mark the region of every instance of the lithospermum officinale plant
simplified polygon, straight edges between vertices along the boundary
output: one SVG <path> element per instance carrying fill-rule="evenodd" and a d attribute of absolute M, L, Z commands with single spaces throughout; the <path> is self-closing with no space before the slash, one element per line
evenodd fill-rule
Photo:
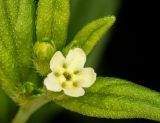
<path fill-rule="evenodd" d="M 22 123 L 26 122 L 30 115 L 39 108 L 48 102 L 53 101 L 65 108 L 78 113 L 89 116 L 103 118 L 111 118 L 115 119 L 124 118 L 143 118 L 160 121 L 160 93 L 135 84 L 126 80 L 116 78 L 104 77 L 96 77 L 96 74 L 92 68 L 84 67 L 86 60 L 86 56 L 90 53 L 97 42 L 103 35 L 113 24 L 115 21 L 115 16 L 110 16 L 95 20 L 82 28 L 68 44 L 66 44 L 68 24 L 70 11 L 69 10 L 69 0 L 39 0 L 38 3 L 34 0 L 0 0 L 0 86 L 11 99 L 20 106 L 19 110 L 12 123 Z"/>

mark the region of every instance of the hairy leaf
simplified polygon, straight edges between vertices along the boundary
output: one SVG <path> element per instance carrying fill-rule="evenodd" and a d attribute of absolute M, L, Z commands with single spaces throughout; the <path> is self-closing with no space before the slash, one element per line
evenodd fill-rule
<path fill-rule="evenodd" d="M 115 21 L 115 17 L 113 16 L 108 16 L 110 17 L 105 17 L 94 21 L 90 23 L 80 30 L 76 35 L 71 43 L 64 49 L 64 53 L 66 54 L 71 48 L 78 47 L 82 48 L 86 53 L 87 54 L 91 53 L 90 52 L 96 44 L 99 39 L 103 36 L 106 31 L 108 31 L 108 29 L 112 26 Z"/>
<path fill-rule="evenodd" d="M 91 87 L 92 88 L 86 89 L 86 94 L 83 96 L 79 98 L 64 98 L 64 99 L 60 101 L 56 101 L 58 104 L 72 111 L 74 111 L 85 115 L 102 118 L 119 118 L 143 118 L 155 120 L 160 121 L 160 93 L 151 90 L 146 88 L 124 80 L 113 78 L 97 78 L 97 79 L 96 83 Z"/>
<path fill-rule="evenodd" d="M 17 51 L 18 57 L 18 61 L 21 72 L 23 79 L 22 81 L 26 81 L 26 79 L 31 71 L 32 59 L 32 51 L 33 43 L 35 40 L 35 0 L 20 0 L 19 5 L 19 10 L 17 19 L 16 23 L 14 27 L 15 32 L 16 44 Z"/>
<path fill-rule="evenodd" d="M 7 94 L 15 100 L 16 96 L 15 94 L 17 89 L 18 83 L 16 83 L 20 81 L 20 79 L 18 65 L 16 59 L 16 55 L 15 44 L 13 36 L 13 32 L 10 29 L 11 27 L 9 19 L 7 15 L 6 5 L 5 1 L 1 0 L 0 1 L 0 79 L 2 87 Z"/>
<path fill-rule="evenodd" d="M 38 14 L 37 17 L 37 40 L 40 41 L 49 41 L 54 44 L 55 44 L 57 49 L 61 49 L 65 44 L 67 36 L 68 24 L 70 11 L 69 13 L 69 0 L 39 0 L 37 14 Z"/>
<path fill-rule="evenodd" d="M 15 54 L 17 54 L 13 56 L 16 58 L 17 62 L 21 75 L 21 81 L 27 80 L 26 79 L 26 77 L 23 77 L 28 75 L 28 71 L 30 71 L 30 67 L 32 63 L 31 57 L 32 55 L 32 50 L 33 42 L 35 39 L 35 28 L 34 30 L 35 24 L 35 0 L 2 0 L 1 9 L 0 8 L 1 14 L 3 11 L 3 14 L 1 24 L 3 24 L 2 27 L 1 36 L 4 43 L 8 49 L 9 50 L 10 50 Z M 4 29 L 5 27 L 8 31 L 6 34 L 4 30 L 3 27 Z M 10 39 L 12 41 L 9 41 L 9 37 Z M 15 51 L 12 50 L 15 49 Z"/>
<path fill-rule="evenodd" d="M 22 81 L 26 80 L 29 70 L 31 74 L 30 67 L 32 63 L 31 56 L 32 58 L 31 50 L 32 52 L 32 42 L 34 41 L 35 33 L 34 27 L 35 27 L 34 23 L 35 9 L 35 0 L 0 0 L 0 52 L 0 73 L 1 79 L 0 77 L 2 87 L 5 92 L 13 99 L 17 102 L 19 98 L 18 92 L 18 88 L 21 84 Z"/>
<path fill-rule="evenodd" d="M 9 71 L 6 73 L 10 74 L 9 73 L 11 74 L 10 78 L 11 76 L 15 78 L 15 80 L 19 80 L 18 79 L 19 76 L 16 74 L 19 72 L 17 69 L 17 63 L 15 57 L 16 56 L 15 49 L 14 41 L 13 37 L 12 32 L 10 29 L 10 27 L 9 18 L 7 16 L 6 5 L 4 1 L 2 0 L 0 0 L 0 61 L 1 65 L 0 66 L 4 69 L 6 70 L 4 71 Z M 16 75 L 17 75 L 16 77 L 15 75 Z"/>
<path fill-rule="evenodd" d="M 6 5 L 4 5 L 8 15 L 7 15 L 10 20 L 11 25 L 14 27 L 16 23 L 18 15 L 19 7 L 20 7 L 19 4 L 21 0 L 3 0 L 5 4 Z"/>

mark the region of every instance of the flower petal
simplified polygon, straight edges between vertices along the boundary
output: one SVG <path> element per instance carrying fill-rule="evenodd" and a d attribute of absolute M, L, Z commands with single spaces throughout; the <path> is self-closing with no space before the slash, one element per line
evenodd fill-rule
<path fill-rule="evenodd" d="M 50 62 L 50 68 L 52 71 L 59 72 L 62 70 L 62 67 L 65 62 L 65 58 L 61 52 L 59 51 L 57 51 L 53 56 Z"/>
<path fill-rule="evenodd" d="M 44 81 L 44 85 L 46 86 L 47 90 L 53 91 L 56 92 L 60 92 L 62 89 L 59 79 L 60 78 L 56 78 L 53 74 L 54 73 L 49 73 L 47 77 L 46 77 Z"/>
<path fill-rule="evenodd" d="M 64 93 L 69 96 L 74 97 L 79 97 L 84 95 L 85 93 L 84 89 L 83 88 L 71 87 L 72 88 L 68 88 L 64 89 Z"/>
<path fill-rule="evenodd" d="M 83 68 L 86 61 L 86 56 L 85 52 L 81 49 L 80 48 L 76 48 L 74 49 L 69 51 L 69 52 L 66 58 L 67 65 L 68 65 L 70 69 L 75 70 L 79 70 Z"/>
<path fill-rule="evenodd" d="M 95 82 L 96 78 L 96 72 L 95 74 L 94 69 L 90 68 L 84 68 L 81 72 L 77 74 L 75 78 L 76 78 L 76 81 L 80 83 L 81 87 L 89 87 Z"/>

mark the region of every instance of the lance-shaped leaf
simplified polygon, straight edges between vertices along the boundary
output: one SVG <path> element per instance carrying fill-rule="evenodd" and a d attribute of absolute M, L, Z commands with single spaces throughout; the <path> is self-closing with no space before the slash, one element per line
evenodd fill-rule
<path fill-rule="evenodd" d="M 13 57 L 16 57 L 19 69 L 22 77 L 21 81 L 22 81 L 26 80 L 28 73 L 30 67 L 32 63 L 31 56 L 32 58 L 32 53 L 33 41 L 35 41 L 35 19 L 35 0 L 5 0 L 7 1 L 3 1 L 3 6 L 5 10 L 4 16 L 6 16 L 9 27 L 8 28 L 12 37 L 12 44 L 7 41 L 4 38 L 5 43 L 7 46 L 8 48 L 9 44 L 12 48 L 13 47 L 13 45 L 16 50 L 16 56 Z M 2 20 L 3 21 L 4 21 L 3 17 Z M 2 9 L 0 10 L 1 12 L 2 10 Z"/>
<path fill-rule="evenodd" d="M 11 75 L 13 79 L 14 77 L 16 81 L 17 80 L 18 80 L 19 75 L 17 75 L 19 72 L 17 68 L 16 56 L 15 49 L 15 44 L 13 36 L 13 32 L 10 30 L 10 26 L 11 26 L 9 22 L 9 19 L 7 15 L 6 4 L 3 0 L 0 0 L 0 59 L 1 67 L 2 67 L 6 70 L 4 71 L 9 71 L 5 74 L 13 73 Z M 11 61 L 13 62 L 10 62 Z M 14 74 L 15 73 L 17 74 Z M 13 77 L 12 75 L 13 74 Z M 15 76 L 16 75 L 18 76 Z"/>
<path fill-rule="evenodd" d="M 35 36 L 34 31 L 35 33 L 34 27 L 35 1 L 36 0 L 11 0 L 3 1 L 5 0 L 0 0 L 0 49 L 0 53 L 1 73 L 2 87 L 7 94 L 11 96 L 10 97 L 15 99 L 14 95 L 18 95 L 17 89 L 21 84 L 20 82 L 24 80 L 24 76 L 28 75 L 29 68 L 32 62 L 31 58 L 32 54 L 31 54 L 33 42 Z"/>
<path fill-rule="evenodd" d="M 83 96 L 79 98 L 71 98 L 69 97 L 59 101 L 56 101 L 58 104 L 72 111 L 74 111 L 85 115 L 102 118 L 111 118 L 115 119 L 124 118 L 143 118 L 155 120 L 160 121 L 160 93 L 157 92 L 124 80 L 113 78 L 97 78 L 97 80 L 95 84 L 90 88 L 86 90 L 86 94 Z"/>
<path fill-rule="evenodd" d="M 50 41 L 54 46 L 55 44 L 57 49 L 61 49 L 65 44 L 67 36 L 68 25 L 69 17 L 69 0 L 39 0 L 37 14 L 37 29 L 36 27 L 37 39 L 39 41 Z"/>
<path fill-rule="evenodd" d="M 17 88 L 21 85 L 17 82 L 21 81 L 19 79 L 19 74 L 17 68 L 14 63 L 16 62 L 14 58 L 13 59 L 13 54 L 2 45 L 3 42 L 2 41 L 0 37 L 0 84 L 2 87 L 2 88 L 6 93 L 7 94 L 16 102 L 18 102 L 19 98 L 18 97 L 18 90 Z"/>
<path fill-rule="evenodd" d="M 77 47 L 79 47 L 83 49 L 86 53 L 86 54 L 90 54 L 89 53 L 93 48 L 99 40 L 105 33 L 113 24 L 115 21 L 115 17 L 113 16 L 108 16 L 110 17 L 105 17 L 94 21 L 90 23 L 80 30 L 76 35 L 71 43 L 63 50 L 65 54 L 72 48 Z"/>
<path fill-rule="evenodd" d="M 13 32 L 10 30 L 11 26 L 9 22 L 9 19 L 7 15 L 6 4 L 4 0 L 0 0 L 0 79 L 2 87 L 7 94 L 10 95 L 11 98 L 15 100 L 17 91 L 18 83 L 16 83 L 20 81 L 20 79 L 18 65 L 16 60 L 15 45 L 13 36 Z"/>
<path fill-rule="evenodd" d="M 18 56 L 18 60 L 19 66 L 21 70 L 21 72 L 23 79 L 22 81 L 26 80 L 27 77 L 30 71 L 30 67 L 32 64 L 32 51 L 33 43 L 35 40 L 35 0 L 20 0 L 19 7 L 19 11 L 16 23 L 14 28 L 15 30 L 16 44 L 17 52 Z"/>

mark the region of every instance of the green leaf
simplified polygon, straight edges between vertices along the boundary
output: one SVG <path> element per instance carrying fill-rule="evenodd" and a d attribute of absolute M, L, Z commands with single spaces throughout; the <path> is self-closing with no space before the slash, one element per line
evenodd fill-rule
<path fill-rule="evenodd" d="M 73 38 L 78 31 L 85 25 L 89 22 L 98 18 L 104 17 L 110 15 L 114 15 L 116 16 L 119 12 L 123 0 L 84 0 L 71 0 L 71 13 L 69 29 L 68 33 L 69 37 L 68 36 L 68 41 L 72 41 Z M 94 69 L 97 69 L 102 58 L 103 54 L 106 49 L 112 35 L 114 28 L 111 28 L 96 45 L 92 51 L 88 56 L 86 64 L 86 66 L 94 67 Z M 81 9 L 82 8 L 84 9 Z"/>
<path fill-rule="evenodd" d="M 19 5 L 19 10 L 18 15 L 15 26 L 14 27 L 14 33 L 16 41 L 16 45 L 18 57 L 18 61 L 21 72 L 21 77 L 22 75 L 23 80 L 20 81 L 26 81 L 27 78 L 29 73 L 31 73 L 31 68 L 30 70 L 32 63 L 32 52 L 33 44 L 35 41 L 36 32 L 35 31 L 35 0 L 20 0 Z"/>
<path fill-rule="evenodd" d="M 18 64 L 17 64 L 15 56 L 16 56 L 15 49 L 14 41 L 13 37 L 12 32 L 10 29 L 10 25 L 8 15 L 7 17 L 6 5 L 4 1 L 2 0 L 0 0 L 0 28 L 1 26 L 0 31 L 0 61 L 1 65 L 0 65 L 2 69 L 0 70 L 4 69 L 5 72 L 6 70 L 6 74 L 12 75 L 8 77 L 10 78 L 10 77 L 14 80 L 18 80 L 19 76 L 20 75 L 17 75 L 19 72 L 17 68 Z"/>
<path fill-rule="evenodd" d="M 6 13 L 8 17 L 10 20 L 10 24 L 14 27 L 16 23 L 18 17 L 19 5 L 19 4 L 21 0 L 4 0 L 6 1 L 3 0 L 5 5 L 4 5 L 7 12 L 8 13 Z"/>
<path fill-rule="evenodd" d="M 1 15 L 2 17 L 1 23 L 2 25 L 1 38 L 8 49 L 9 50 L 15 54 L 14 57 L 16 58 L 19 69 L 22 77 L 21 76 L 21 81 L 22 81 L 26 80 L 29 70 L 30 72 L 30 67 L 32 63 L 32 49 L 33 43 L 35 39 L 35 28 L 34 30 L 35 24 L 35 0 L 8 0 L 4 1 L 2 0 L 1 2 L 1 6 L 0 10 L 3 15 Z M 4 31 L 7 30 L 8 32 Z"/>
<path fill-rule="evenodd" d="M 89 116 L 97 117 L 102 118 L 111 118 L 115 119 L 124 118 L 144 118 L 153 120 L 160 121 L 160 93 L 157 92 L 135 84 L 121 79 L 112 78 L 106 77 L 108 78 L 97 78 L 97 80 L 95 84 L 91 87 L 87 89 L 86 90 L 86 94 L 83 96 L 79 98 L 72 98 L 70 97 L 62 99 L 64 100 L 57 101 L 55 102 L 67 109 Z"/>
<path fill-rule="evenodd" d="M 2 87 L 4 90 L 12 99 L 17 100 L 16 92 L 18 95 L 17 91 L 17 87 L 20 85 L 16 82 L 19 82 L 20 81 L 20 77 L 19 73 L 18 64 L 16 60 L 16 52 L 14 42 L 13 33 L 10 28 L 11 28 L 10 22 L 8 16 L 6 8 L 6 1 L 0 0 L 0 79 Z"/>
<path fill-rule="evenodd" d="M 70 11 L 69 10 L 69 0 L 39 0 L 37 14 L 37 29 L 36 27 L 37 33 L 37 40 L 40 41 L 49 41 L 54 44 L 55 44 L 57 49 L 60 49 L 65 45 L 67 36 L 68 24 Z"/>
<path fill-rule="evenodd" d="M 99 40 L 104 34 L 105 32 L 109 30 L 109 29 L 113 24 L 115 21 L 115 17 L 113 16 L 108 16 L 110 17 L 105 17 L 94 21 L 90 23 L 80 30 L 76 35 L 71 43 L 69 43 L 69 45 L 63 50 L 65 54 L 72 48 L 77 47 L 79 47 L 83 49 L 86 53 L 87 54 L 91 53 L 90 52 Z"/>
<path fill-rule="evenodd" d="M 16 102 L 18 102 L 19 98 L 19 93 L 18 89 L 20 85 L 21 87 L 21 82 L 26 80 L 28 75 L 28 72 L 32 73 L 30 67 L 32 64 L 32 53 L 33 42 L 35 39 L 35 28 L 34 30 L 35 24 L 34 26 L 35 20 L 34 21 L 35 11 L 35 0 L 0 0 L 0 52 L 0 78 L 3 90 Z"/>

